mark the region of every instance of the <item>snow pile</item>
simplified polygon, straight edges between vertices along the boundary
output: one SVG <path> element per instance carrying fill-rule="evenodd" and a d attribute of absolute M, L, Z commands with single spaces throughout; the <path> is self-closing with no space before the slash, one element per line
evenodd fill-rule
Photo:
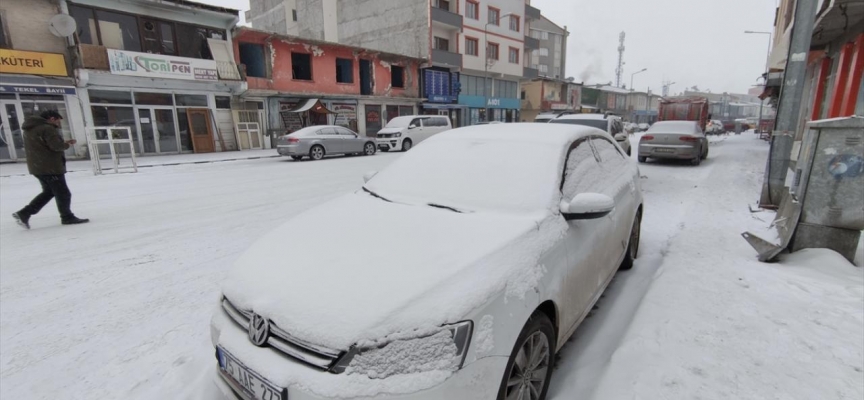
<path fill-rule="evenodd" d="M 428 337 L 394 341 L 381 348 L 363 352 L 354 357 L 350 365 L 345 372 L 349 374 L 362 374 L 374 379 L 382 379 L 398 374 L 411 374 L 430 371 L 446 371 L 453 372 L 458 368 L 461 358 L 457 353 L 457 348 L 453 340 L 451 331 L 445 330 Z"/>
<path fill-rule="evenodd" d="M 492 315 L 484 315 L 475 326 L 475 331 L 473 340 L 475 348 L 475 354 L 477 357 L 481 357 L 492 352 L 495 346 L 494 341 L 494 335 L 493 328 L 494 320 Z"/>

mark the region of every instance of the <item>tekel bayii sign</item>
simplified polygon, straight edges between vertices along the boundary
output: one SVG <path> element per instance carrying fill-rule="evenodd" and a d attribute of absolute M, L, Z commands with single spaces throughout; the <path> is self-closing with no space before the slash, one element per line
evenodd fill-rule
<path fill-rule="evenodd" d="M 178 79 L 202 81 L 218 81 L 218 75 L 217 65 L 215 61 L 171 56 L 107 49 L 111 73 L 117 75 L 136 76 L 154 78 Z"/>

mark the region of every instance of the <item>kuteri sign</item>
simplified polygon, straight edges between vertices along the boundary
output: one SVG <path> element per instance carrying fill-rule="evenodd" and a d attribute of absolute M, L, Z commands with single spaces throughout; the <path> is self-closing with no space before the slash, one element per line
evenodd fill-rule
<path fill-rule="evenodd" d="M 107 49 L 111 73 L 116 75 L 139 76 L 143 77 L 209 81 L 219 80 L 216 61 L 135 52 Z"/>
<path fill-rule="evenodd" d="M 38 75 L 63 76 L 68 76 L 64 56 L 60 54 L 24 51 L 4 49 L 0 49 L 0 71 L 7 73 L 14 73 Z"/>

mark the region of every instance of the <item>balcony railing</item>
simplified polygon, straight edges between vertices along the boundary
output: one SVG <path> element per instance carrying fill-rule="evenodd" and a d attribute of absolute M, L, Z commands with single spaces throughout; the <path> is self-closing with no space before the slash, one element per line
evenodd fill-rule
<path fill-rule="evenodd" d="M 433 65 L 442 66 L 452 68 L 461 68 L 462 64 L 462 55 L 458 53 L 455 53 L 444 50 L 432 49 L 432 61 Z"/>
<path fill-rule="evenodd" d="M 431 7 L 431 18 L 433 22 L 437 22 L 452 28 L 456 28 L 461 31 L 463 24 L 463 18 L 461 15 L 439 8 L 435 7 Z"/>
<path fill-rule="evenodd" d="M 536 50 L 540 48 L 540 40 L 526 35 L 524 38 L 524 44 L 526 49 L 532 50 Z"/>
<path fill-rule="evenodd" d="M 529 19 L 540 20 L 541 18 L 541 11 L 538 9 L 526 3 L 525 8 L 525 16 Z"/>

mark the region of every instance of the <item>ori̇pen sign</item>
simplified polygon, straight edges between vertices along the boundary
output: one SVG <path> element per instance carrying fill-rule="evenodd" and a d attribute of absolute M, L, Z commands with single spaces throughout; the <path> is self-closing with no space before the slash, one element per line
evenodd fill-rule
<path fill-rule="evenodd" d="M 5 73 L 13 73 L 35 75 L 60 76 L 68 76 L 64 55 L 60 54 L 0 49 L 0 72 Z"/>
<path fill-rule="evenodd" d="M 107 49 L 111 73 L 118 75 L 136 76 L 154 78 L 180 79 L 202 81 L 218 81 L 218 75 L 216 61 L 181 57 L 168 56 L 157 54 L 144 53 Z"/>

